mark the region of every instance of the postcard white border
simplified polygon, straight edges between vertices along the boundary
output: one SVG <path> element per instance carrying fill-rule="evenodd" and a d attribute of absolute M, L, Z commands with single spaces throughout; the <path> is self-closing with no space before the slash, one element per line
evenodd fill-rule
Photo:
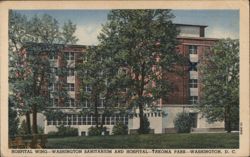
<path fill-rule="evenodd" d="M 0 2 L 0 17 L 1 21 L 0 30 L 0 72 L 1 84 L 0 88 L 1 92 L 1 111 L 0 109 L 1 117 L 1 155 L 5 157 L 14 156 L 34 156 L 34 154 L 15 154 L 11 153 L 11 149 L 8 149 L 8 83 L 8 9 L 23 9 L 27 10 L 40 9 L 116 9 L 144 9 L 148 8 L 151 9 L 155 8 L 162 9 L 200 9 L 198 10 L 207 9 L 236 9 L 240 10 L 240 118 L 242 133 L 240 136 L 240 149 L 236 149 L 236 153 L 224 154 L 226 153 L 218 154 L 119 154 L 119 156 L 174 156 L 226 156 L 246 156 L 250 155 L 249 134 L 249 122 L 250 118 L 249 105 L 249 5 L 247 0 L 240 0 L 236 1 L 230 0 L 208 0 L 200 1 L 179 0 L 175 1 L 4 1 Z M 98 154 L 35 154 L 35 156 L 67 156 L 71 155 L 76 156 L 110 156 L 112 155 L 117 156 L 117 154 Z"/>

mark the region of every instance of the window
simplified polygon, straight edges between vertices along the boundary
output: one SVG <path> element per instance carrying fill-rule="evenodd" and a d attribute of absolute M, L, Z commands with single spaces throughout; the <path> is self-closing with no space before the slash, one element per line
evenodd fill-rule
<path fill-rule="evenodd" d="M 190 104 L 197 104 L 198 100 L 198 96 L 190 96 L 189 101 Z"/>
<path fill-rule="evenodd" d="M 66 106 L 69 107 L 75 107 L 75 99 L 71 98 L 66 101 Z"/>
<path fill-rule="evenodd" d="M 51 74 L 54 75 L 58 75 L 58 68 L 56 67 L 52 67 L 51 70 Z"/>
<path fill-rule="evenodd" d="M 104 98 L 100 98 L 98 102 L 98 107 L 103 107 L 104 105 Z"/>
<path fill-rule="evenodd" d="M 68 83 L 68 91 L 74 91 L 75 89 L 74 88 L 74 84 L 72 83 Z"/>
<path fill-rule="evenodd" d="M 92 88 L 90 85 L 86 85 L 85 88 L 86 92 L 91 92 Z"/>
<path fill-rule="evenodd" d="M 69 114 L 68 117 L 68 125 L 72 125 L 72 115 Z"/>
<path fill-rule="evenodd" d="M 197 54 L 197 46 L 195 45 L 189 45 L 188 47 L 189 51 L 189 54 Z"/>
<path fill-rule="evenodd" d="M 55 99 L 52 99 L 53 106 L 55 107 L 59 105 L 59 100 L 57 98 L 53 98 Z"/>
<path fill-rule="evenodd" d="M 50 83 L 49 86 L 49 91 L 53 92 L 58 91 L 58 84 L 52 83 Z"/>
<path fill-rule="evenodd" d="M 189 82 L 189 88 L 197 88 L 197 84 L 198 80 L 196 79 L 190 79 Z"/>
<path fill-rule="evenodd" d="M 199 63 L 195 62 L 189 62 L 189 71 L 197 71 L 197 64 Z"/>
<path fill-rule="evenodd" d="M 74 76 L 74 69 L 68 69 L 67 72 L 67 76 Z"/>
<path fill-rule="evenodd" d="M 58 53 L 56 52 L 50 52 L 49 54 L 49 58 L 50 60 L 54 60 L 58 59 Z"/>
<path fill-rule="evenodd" d="M 78 115 L 77 119 L 78 117 L 78 125 L 82 125 L 82 116 L 80 115 Z"/>
<path fill-rule="evenodd" d="M 77 125 L 77 115 L 72 115 L 72 119 L 73 125 Z"/>
<path fill-rule="evenodd" d="M 106 119 L 106 125 L 110 125 L 110 117 L 107 116 Z"/>
<path fill-rule="evenodd" d="M 66 58 L 66 60 L 75 60 L 75 56 L 74 52 L 65 52 Z"/>
<path fill-rule="evenodd" d="M 92 116 L 90 115 L 88 115 L 87 118 L 87 125 L 91 125 Z"/>
<path fill-rule="evenodd" d="M 197 128 L 197 120 L 198 114 L 196 113 L 189 113 L 191 120 L 191 127 L 193 128 Z"/>

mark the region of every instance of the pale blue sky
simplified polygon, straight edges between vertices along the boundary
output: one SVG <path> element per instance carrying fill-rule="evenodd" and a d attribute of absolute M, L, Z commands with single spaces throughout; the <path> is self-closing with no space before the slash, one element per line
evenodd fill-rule
<path fill-rule="evenodd" d="M 239 10 L 172 10 L 172 13 L 176 16 L 173 20 L 175 23 L 190 24 L 207 25 L 206 32 L 206 37 L 217 38 L 228 38 L 226 37 L 235 38 L 239 38 Z M 70 19 L 74 23 L 77 25 L 77 30 L 75 35 L 79 38 L 78 44 L 92 45 L 98 43 L 97 39 L 97 35 L 100 33 L 102 25 L 106 22 L 109 10 L 23 10 L 17 11 L 30 17 L 36 14 L 38 15 L 43 14 L 48 14 L 52 16 L 58 20 L 61 25 L 66 21 Z"/>

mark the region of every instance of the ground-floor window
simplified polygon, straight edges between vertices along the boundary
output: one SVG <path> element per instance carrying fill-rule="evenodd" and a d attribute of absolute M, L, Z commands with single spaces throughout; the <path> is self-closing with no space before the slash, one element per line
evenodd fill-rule
<path fill-rule="evenodd" d="M 93 115 L 84 115 L 70 114 L 66 114 L 63 119 L 51 119 L 47 118 L 47 125 L 96 125 L 95 116 Z M 126 115 L 111 115 L 113 116 L 108 116 L 104 117 L 104 125 L 113 125 L 117 123 L 117 122 L 121 122 L 125 124 L 126 125 L 128 125 L 128 116 Z M 98 123 L 101 124 L 102 120 L 102 115 L 99 115 L 98 119 Z"/>
<path fill-rule="evenodd" d="M 191 118 L 191 127 L 193 128 L 197 128 L 197 122 L 198 114 L 196 113 L 189 113 L 189 114 Z"/>

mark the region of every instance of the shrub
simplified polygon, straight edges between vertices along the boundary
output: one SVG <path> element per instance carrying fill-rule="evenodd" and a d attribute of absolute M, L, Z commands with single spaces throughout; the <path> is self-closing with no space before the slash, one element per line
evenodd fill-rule
<path fill-rule="evenodd" d="M 52 131 L 54 132 L 49 132 L 48 135 L 50 137 L 59 137 L 74 136 L 78 136 L 78 130 L 77 128 L 73 128 L 69 126 L 66 127 L 62 125 L 61 125 L 57 127 L 58 131 L 56 132 Z"/>
<path fill-rule="evenodd" d="M 116 123 L 113 128 L 112 133 L 115 135 L 124 135 L 128 134 L 128 127 L 123 123 L 119 121 L 119 122 Z"/>
<path fill-rule="evenodd" d="M 91 126 L 88 130 L 88 135 L 91 136 L 100 136 L 102 133 L 103 129 L 99 127 L 97 127 Z"/>
<path fill-rule="evenodd" d="M 29 132 L 28 131 L 27 125 L 25 120 L 24 119 L 21 123 L 20 127 L 18 129 L 17 134 L 20 135 L 25 135 Z"/>
<path fill-rule="evenodd" d="M 143 116 L 143 126 L 142 126 L 138 129 L 138 133 L 141 134 L 148 134 L 150 131 L 150 126 L 149 128 L 150 124 L 150 123 L 147 117 L 145 116 Z"/>
<path fill-rule="evenodd" d="M 191 118 L 189 114 L 185 112 L 184 112 L 177 114 L 177 116 L 175 120 L 174 121 L 174 125 L 178 133 L 189 133 L 191 128 L 191 124 L 192 124 Z"/>

